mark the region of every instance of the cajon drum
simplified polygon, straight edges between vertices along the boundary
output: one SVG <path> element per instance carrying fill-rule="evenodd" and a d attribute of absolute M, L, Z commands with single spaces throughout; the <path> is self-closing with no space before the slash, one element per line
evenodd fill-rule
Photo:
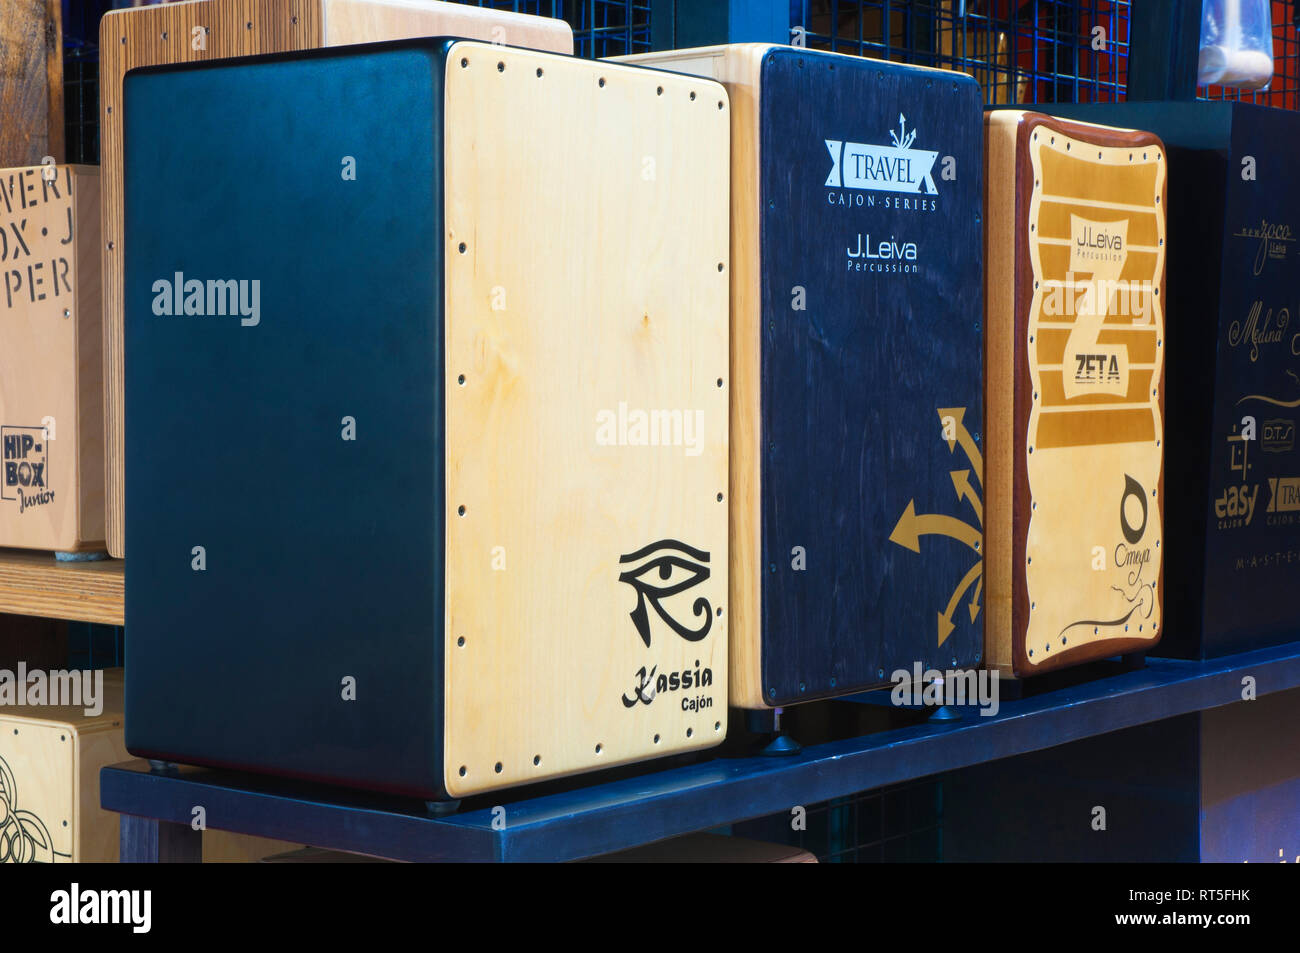
<path fill-rule="evenodd" d="M 626 61 L 719 79 L 732 96 L 731 450 L 731 703 L 749 710 L 780 706 L 887 685 L 899 670 L 971 667 L 982 652 L 982 225 L 981 107 L 978 86 L 961 74 L 780 46 L 736 45 L 629 57 Z"/>
<path fill-rule="evenodd" d="M 76 553 L 103 549 L 105 536 L 103 472 L 104 467 L 101 285 L 100 280 L 100 175 L 97 166 L 48 165 L 0 170 L 0 546 Z"/>
<path fill-rule="evenodd" d="M 1159 641 L 1162 626 L 1163 390 L 1166 155 L 1159 138 L 1149 133 L 1075 123 L 1015 109 L 987 113 L 987 277 L 988 583 L 987 666 L 1020 678 L 1103 657 L 1146 651 Z"/>
<path fill-rule="evenodd" d="M 728 343 L 728 98 L 716 82 L 469 41 L 431 40 L 141 71 L 126 78 L 128 534 L 128 746 L 135 755 L 301 777 L 437 800 L 720 743 L 726 730 Z M 178 130 L 161 105 L 185 101 L 190 119 Z M 238 683 L 240 704 L 220 703 Z"/>
<path fill-rule="evenodd" d="M 1300 114 L 1244 103 L 1164 102 L 1070 107 L 1078 118 L 1141 127 L 1159 134 L 1169 151 L 1169 312 L 1179 315 L 1168 341 L 1167 469 L 1171 476 L 1166 505 L 1168 576 L 1180 580 L 1166 598 L 1167 631 L 1158 653 L 1193 659 L 1211 658 L 1295 640 L 1300 619 L 1294 595 L 1300 588 L 1300 453 L 1295 436 L 1300 417 L 1300 330 L 1296 315 L 1300 278 L 1296 265 L 1300 235 L 1300 184 L 1295 177 L 1295 158 L 1300 152 Z"/>
<path fill-rule="evenodd" d="M 58 699 L 86 703 L 60 707 L 44 703 L 52 698 L 53 678 L 42 682 L 41 699 L 29 699 L 27 692 L 36 690 L 37 683 L 24 677 L 21 686 L 13 680 L 0 687 L 0 694 L 22 692 L 28 704 L 14 704 L 12 698 L 0 707 L 0 863 L 116 862 L 119 848 L 118 814 L 100 808 L 98 775 L 102 767 L 127 759 L 122 732 L 122 683 L 119 671 L 104 673 L 100 706 L 92 706 L 81 693 L 81 672 L 68 673 L 77 684 L 77 695 Z"/>
<path fill-rule="evenodd" d="M 566 53 L 573 52 L 572 30 L 566 21 L 435 0 L 190 0 L 108 12 L 100 23 L 101 154 L 104 173 L 103 208 L 103 260 L 105 319 L 108 550 L 114 557 L 123 557 L 124 456 L 122 401 L 124 355 L 122 346 L 124 241 L 123 234 L 122 82 L 126 71 L 139 67 L 426 36 L 462 36 L 501 44 Z"/>

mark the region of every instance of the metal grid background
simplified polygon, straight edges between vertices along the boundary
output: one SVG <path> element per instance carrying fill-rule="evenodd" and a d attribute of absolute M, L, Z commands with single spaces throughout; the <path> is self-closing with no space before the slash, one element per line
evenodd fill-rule
<path fill-rule="evenodd" d="M 802 28 L 807 47 L 926 66 L 955 69 L 970 73 L 982 86 L 987 104 L 1115 101 L 1124 98 L 1129 42 L 1130 0 L 792 0 L 792 39 Z"/>
<path fill-rule="evenodd" d="M 649 51 L 651 47 L 651 27 L 650 0 L 457 0 L 457 2 L 470 2 L 480 6 L 566 19 L 573 27 L 576 55 L 587 58 L 600 58 Z"/>
<path fill-rule="evenodd" d="M 1300 109 L 1300 32 L 1300 3 L 1295 0 L 1274 0 L 1271 5 L 1273 33 L 1274 79 L 1267 90 L 1256 92 L 1218 87 L 1202 87 L 1198 92 L 1202 98 L 1248 102 L 1289 109 Z"/>

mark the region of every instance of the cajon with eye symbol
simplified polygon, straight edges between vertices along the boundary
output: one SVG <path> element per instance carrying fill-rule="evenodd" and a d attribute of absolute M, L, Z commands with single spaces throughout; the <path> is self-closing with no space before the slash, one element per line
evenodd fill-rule
<path fill-rule="evenodd" d="M 1159 139 L 1151 133 L 1079 123 L 1016 109 L 987 113 L 988 175 L 987 466 L 989 623 L 986 662 L 1007 675 L 1024 677 L 1099 658 L 1146 651 L 1158 642 L 1163 628 L 1163 414 L 1166 155 Z"/>
<path fill-rule="evenodd" d="M 713 78 L 724 82 L 732 98 L 732 551 L 731 701 L 736 707 L 763 709 L 860 691 L 896 681 L 896 673 L 975 666 L 982 650 L 982 347 L 981 116 L 979 88 L 963 74 L 788 47 L 743 44 L 630 56 L 619 60 Z"/>
<path fill-rule="evenodd" d="M 127 744 L 138 755 L 300 777 L 439 800 L 717 744 L 725 737 L 727 707 L 728 97 L 716 82 L 468 41 L 431 40 L 135 72 L 126 78 L 128 543 L 130 549 Z M 183 128 L 161 119 L 177 96 L 189 105 Z M 293 156 L 292 189 L 281 176 Z"/>

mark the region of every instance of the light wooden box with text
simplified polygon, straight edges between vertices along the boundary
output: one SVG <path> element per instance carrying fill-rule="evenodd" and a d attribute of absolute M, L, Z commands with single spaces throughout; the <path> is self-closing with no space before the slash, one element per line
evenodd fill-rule
<path fill-rule="evenodd" d="M 97 166 L 53 165 L 0 170 L 0 547 L 52 550 L 70 553 L 103 549 L 105 541 L 102 330 L 100 267 L 100 175 Z"/>
<path fill-rule="evenodd" d="M 1151 133 L 1076 122 L 1010 108 L 986 113 L 987 167 L 987 548 L 988 610 L 986 665 L 1018 678 L 1156 646 L 1163 628 L 1164 372 L 1167 157 L 1160 139 Z"/>

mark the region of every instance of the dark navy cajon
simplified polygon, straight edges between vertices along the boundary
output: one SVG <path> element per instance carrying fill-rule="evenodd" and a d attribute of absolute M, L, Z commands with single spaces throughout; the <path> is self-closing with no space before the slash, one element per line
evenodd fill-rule
<path fill-rule="evenodd" d="M 727 718 L 728 96 L 712 81 L 468 41 L 428 40 L 149 69 L 126 77 L 126 200 L 127 676 L 126 737 L 134 755 L 239 769 L 442 799 L 713 745 L 724 739 Z"/>
<path fill-rule="evenodd" d="M 1179 316 L 1168 332 L 1166 417 L 1167 628 L 1160 652 L 1180 657 L 1209 658 L 1293 640 L 1300 632 L 1300 452 L 1295 433 L 1300 414 L 1300 182 L 1295 173 L 1300 147 L 1300 116 L 1291 111 L 1240 103 L 1164 102 L 1053 108 L 1088 121 L 1121 123 L 1157 133 L 1169 149 L 1168 312 Z"/>
<path fill-rule="evenodd" d="M 965 75 L 788 47 L 737 45 L 633 56 L 624 60 L 719 79 L 732 98 L 731 501 L 732 704 L 749 709 L 780 706 L 887 684 L 901 671 L 970 667 L 980 661 L 982 637 L 982 138 L 979 88 Z"/>

